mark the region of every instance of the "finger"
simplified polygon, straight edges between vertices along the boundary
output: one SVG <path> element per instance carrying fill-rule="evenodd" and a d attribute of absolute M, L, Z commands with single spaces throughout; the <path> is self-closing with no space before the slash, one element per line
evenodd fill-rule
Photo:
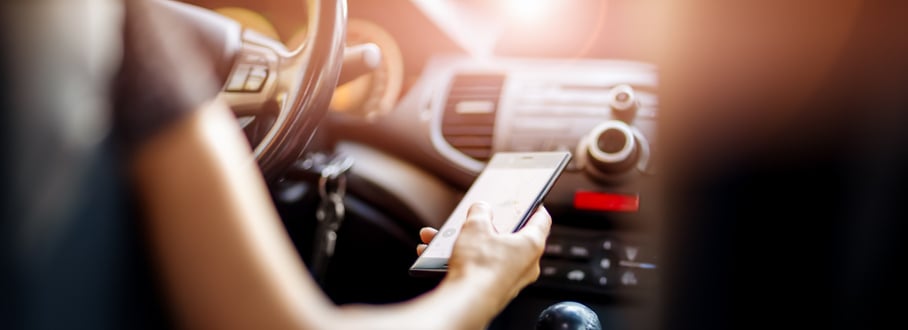
<path fill-rule="evenodd" d="M 419 234 L 420 238 L 423 243 L 428 243 L 434 238 L 438 231 L 438 230 L 435 229 L 430 227 L 424 227 L 420 229 Z"/>
<path fill-rule="evenodd" d="M 518 233 L 528 237 L 538 243 L 544 244 L 545 241 L 550 231 L 552 222 L 551 217 L 545 208 L 540 206 L 527 223 Z"/>
<path fill-rule="evenodd" d="M 416 251 L 418 256 L 422 254 L 425 250 L 427 248 L 427 244 L 418 244 L 416 248 Z"/>
<path fill-rule="evenodd" d="M 492 224 L 492 214 L 491 207 L 486 202 L 477 202 L 470 207 L 467 213 L 467 218 L 463 226 L 464 230 L 477 230 L 481 232 L 495 232 L 494 226 Z"/>

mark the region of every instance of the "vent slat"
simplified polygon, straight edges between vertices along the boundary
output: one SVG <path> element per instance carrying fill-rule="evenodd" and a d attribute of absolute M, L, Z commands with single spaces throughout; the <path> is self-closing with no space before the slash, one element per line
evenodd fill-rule
<path fill-rule="evenodd" d="M 505 77 L 501 74 L 461 74 L 453 77 L 444 110 L 442 121 L 442 135 L 451 146 L 468 156 L 478 160 L 487 160 L 491 157 L 495 119 Z"/>
<path fill-rule="evenodd" d="M 494 126 L 490 125 L 462 125 L 464 126 L 456 125 L 445 125 L 443 128 L 443 135 L 448 136 L 491 136 L 494 130 Z"/>
<path fill-rule="evenodd" d="M 492 142 L 492 136 L 449 136 L 448 139 L 449 143 L 461 147 L 479 147 L 479 148 L 491 146 Z"/>
<path fill-rule="evenodd" d="M 498 95 L 497 93 L 491 94 L 483 96 L 470 97 L 458 98 L 451 98 L 445 101 L 445 105 L 446 107 L 455 105 L 460 102 L 469 101 L 494 101 L 497 103 L 498 99 Z"/>
<path fill-rule="evenodd" d="M 448 125 L 481 125 L 492 125 L 494 122 L 494 115 L 488 114 L 463 114 L 461 115 L 457 115 L 447 116 L 445 119 L 445 124 Z"/>
<path fill-rule="evenodd" d="M 500 91 L 500 86 L 459 86 L 451 88 L 451 92 L 456 93 L 456 95 L 460 97 L 474 95 L 482 95 L 491 94 Z"/>

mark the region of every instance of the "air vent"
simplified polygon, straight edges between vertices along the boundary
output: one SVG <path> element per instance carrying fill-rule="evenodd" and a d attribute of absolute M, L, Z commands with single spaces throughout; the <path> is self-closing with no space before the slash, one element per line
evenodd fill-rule
<path fill-rule="evenodd" d="M 488 160 L 491 156 L 495 118 L 505 77 L 501 74 L 459 74 L 452 79 L 451 87 L 445 105 L 442 121 L 442 135 L 449 144 L 466 155 L 478 160 Z"/>

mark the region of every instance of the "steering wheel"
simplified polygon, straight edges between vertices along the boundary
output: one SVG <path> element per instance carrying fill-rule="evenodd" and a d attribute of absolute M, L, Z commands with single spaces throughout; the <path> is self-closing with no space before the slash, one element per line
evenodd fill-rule
<path fill-rule="evenodd" d="M 256 125 L 253 129 L 246 130 L 254 149 L 255 156 L 266 178 L 272 179 L 280 174 L 301 155 L 326 112 L 340 73 L 344 47 L 347 17 L 345 0 L 304 0 L 307 7 L 308 24 L 306 41 L 295 50 L 287 51 L 283 44 L 251 31 L 243 31 L 241 51 L 236 58 L 234 66 L 222 93 L 222 98 L 230 104 L 245 127 Z"/>
<path fill-rule="evenodd" d="M 345 0 L 303 0 L 307 18 L 306 40 L 296 49 L 288 50 L 281 42 L 249 30 L 245 30 L 236 22 L 206 9 L 173 1 L 159 2 L 194 27 L 200 34 L 221 77 L 226 81 L 219 95 L 233 110 L 246 133 L 262 172 L 269 181 L 276 179 L 295 161 L 300 157 L 314 134 L 319 123 L 326 113 L 340 74 L 346 34 L 347 9 Z"/>

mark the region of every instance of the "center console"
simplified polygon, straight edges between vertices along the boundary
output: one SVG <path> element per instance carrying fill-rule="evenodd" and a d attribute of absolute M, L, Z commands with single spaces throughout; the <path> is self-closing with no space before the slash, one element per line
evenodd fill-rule
<path fill-rule="evenodd" d="M 607 329 L 619 322 L 621 328 L 647 328 L 651 326 L 647 312 L 657 289 L 659 265 L 655 236 L 658 220 L 654 218 L 655 198 L 648 187 L 657 171 L 652 160 L 659 155 L 655 140 L 658 113 L 657 74 L 653 66 L 644 63 L 621 61 L 505 59 L 482 61 L 467 58 L 451 57 L 432 60 L 425 70 L 421 98 L 432 146 L 444 161 L 472 173 L 480 171 L 485 161 L 495 152 L 569 150 L 574 154 L 572 162 L 545 202 L 554 219 L 554 226 L 541 263 L 541 278 L 510 306 L 492 328 L 531 328 L 533 319 L 522 315 L 536 315 L 549 304 L 564 300 L 580 301 L 611 318 L 602 325 Z"/>
<path fill-rule="evenodd" d="M 494 152 L 567 150 L 573 153 L 572 161 L 543 204 L 553 216 L 553 227 L 541 264 L 539 281 L 526 290 L 500 315 L 491 328 L 505 329 L 532 328 L 537 315 L 548 306 L 561 301 L 577 301 L 589 306 L 600 315 L 604 329 L 651 328 L 660 267 L 656 231 L 660 226 L 656 211 L 657 199 L 652 187 L 658 170 L 654 160 L 660 156 L 655 133 L 658 117 L 657 70 L 650 64 L 627 61 L 572 59 L 501 59 L 483 60 L 462 56 L 436 57 L 427 63 L 419 80 L 415 82 L 393 112 L 367 123 L 353 119 L 334 118 L 333 129 L 345 131 L 345 137 L 385 150 L 426 171 L 456 190 L 464 192 Z M 425 225 L 439 226 L 450 210 L 440 210 L 424 217 Z M 406 191 L 427 191 L 439 189 L 410 185 Z M 386 177 L 376 173 L 374 182 Z M 413 201 L 414 206 L 427 201 Z"/>
<path fill-rule="evenodd" d="M 436 70 L 435 74 L 425 74 L 437 81 L 434 95 L 428 97 L 433 114 L 431 128 L 433 145 L 450 163 L 477 172 L 494 152 L 568 150 L 573 152 L 573 161 L 546 201 L 555 216 L 555 228 L 546 251 L 540 286 L 581 288 L 585 291 L 608 293 L 612 290 L 627 290 L 646 285 L 658 264 L 647 243 L 646 230 L 655 220 L 642 218 L 650 206 L 645 185 L 657 173 L 652 160 L 657 156 L 655 142 L 658 101 L 656 96 L 657 78 L 655 68 L 647 64 L 623 61 L 502 59 L 491 63 L 462 58 L 443 58 L 432 62 L 428 71 Z"/>

